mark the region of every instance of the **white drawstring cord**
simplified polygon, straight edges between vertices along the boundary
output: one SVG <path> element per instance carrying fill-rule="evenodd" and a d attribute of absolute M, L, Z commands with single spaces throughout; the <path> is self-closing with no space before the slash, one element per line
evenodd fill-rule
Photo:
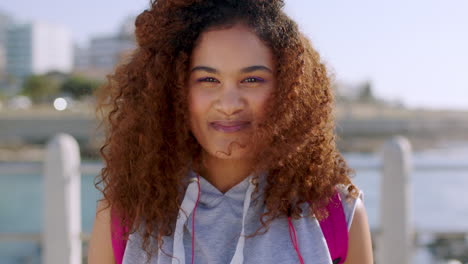
<path fill-rule="evenodd" d="M 189 216 L 194 209 L 197 202 L 199 189 L 198 178 L 191 178 L 190 181 L 191 181 L 187 188 L 181 207 L 179 211 L 174 234 L 173 247 L 173 253 L 172 264 L 185 264 L 185 252 L 183 242 L 184 229 L 183 228 Z M 158 264 L 162 263 L 161 262 L 163 253 L 159 249 L 158 256 Z"/>
<path fill-rule="evenodd" d="M 235 253 L 230 263 L 231 264 L 239 264 L 243 263 L 244 256 L 243 252 L 245 244 L 245 221 L 250 204 L 251 200 L 252 193 L 254 189 L 254 185 L 252 182 L 252 178 L 250 178 L 249 181 L 249 186 L 246 192 L 244 200 L 243 209 L 243 213 L 242 224 L 241 233 L 237 244 Z"/>

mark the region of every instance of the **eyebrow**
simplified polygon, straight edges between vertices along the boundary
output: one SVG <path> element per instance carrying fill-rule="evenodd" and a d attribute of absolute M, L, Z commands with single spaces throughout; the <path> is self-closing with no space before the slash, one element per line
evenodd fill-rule
<path fill-rule="evenodd" d="M 241 73 L 248 73 L 259 70 L 266 71 L 272 73 L 274 72 L 269 68 L 265 66 L 261 65 L 254 65 L 252 66 L 246 67 L 242 69 L 241 68 Z M 211 67 L 205 66 L 196 66 L 191 69 L 191 72 L 198 71 L 204 71 L 215 74 L 219 74 L 219 71 L 216 69 Z"/>

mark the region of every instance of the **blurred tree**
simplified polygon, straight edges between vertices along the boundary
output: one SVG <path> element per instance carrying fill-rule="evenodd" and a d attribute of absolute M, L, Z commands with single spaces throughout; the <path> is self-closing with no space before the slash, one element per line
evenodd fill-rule
<path fill-rule="evenodd" d="M 0 89 L 0 102 L 4 101 L 6 98 L 5 91 L 4 93 L 3 89 Z"/>
<path fill-rule="evenodd" d="M 32 75 L 26 78 L 23 84 L 21 94 L 24 95 L 29 96 L 33 102 L 43 102 L 48 100 L 52 98 L 57 95 L 60 91 L 60 83 L 56 80 L 45 75 Z"/>
<path fill-rule="evenodd" d="M 102 84 L 102 82 L 95 80 L 88 79 L 80 76 L 70 76 L 69 78 L 64 81 L 61 87 L 61 91 L 65 93 L 69 93 L 72 96 L 77 99 L 81 99 L 83 97 L 88 95 L 92 95 L 95 90 Z"/>
<path fill-rule="evenodd" d="M 370 81 L 368 81 L 364 83 L 360 89 L 360 92 L 358 97 L 358 101 L 366 103 L 369 103 L 376 102 L 376 99 L 373 93 L 372 88 Z"/>

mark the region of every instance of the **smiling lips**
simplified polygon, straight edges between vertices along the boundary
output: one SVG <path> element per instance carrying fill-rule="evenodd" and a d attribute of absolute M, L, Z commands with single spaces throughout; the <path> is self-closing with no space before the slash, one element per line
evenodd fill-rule
<path fill-rule="evenodd" d="M 222 132 L 226 133 L 235 132 L 242 130 L 250 126 L 250 122 L 248 121 L 213 121 L 215 122 L 210 122 L 210 126 L 216 130 Z"/>

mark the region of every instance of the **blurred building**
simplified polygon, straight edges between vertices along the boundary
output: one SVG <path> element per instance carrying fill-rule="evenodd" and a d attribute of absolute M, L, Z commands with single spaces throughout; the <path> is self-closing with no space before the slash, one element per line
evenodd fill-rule
<path fill-rule="evenodd" d="M 136 47 L 134 33 L 134 23 L 135 17 L 127 17 L 120 27 L 119 31 L 115 34 L 104 36 L 98 36 L 91 38 L 89 47 L 87 48 L 75 46 L 74 68 L 74 72 L 94 78 L 102 78 L 113 70 L 116 65 L 127 57 Z"/>
<path fill-rule="evenodd" d="M 13 21 L 11 17 L 7 14 L 0 11 L 0 81 L 4 80 L 6 76 L 6 45 L 7 29 L 9 26 Z"/>
<path fill-rule="evenodd" d="M 133 39 L 124 36 L 120 35 L 114 36 L 107 36 L 97 37 L 92 39 L 89 51 L 90 58 L 89 62 L 93 67 L 111 69 L 118 63 L 121 57 L 122 52 L 133 49 L 135 46 Z"/>
<path fill-rule="evenodd" d="M 66 28 L 59 25 L 50 24 L 42 22 L 35 22 L 24 24 L 18 24 L 10 26 L 7 32 L 6 57 L 6 70 L 8 74 L 20 79 L 32 74 L 43 74 L 51 71 L 68 72 L 72 71 L 73 61 L 73 50 L 71 33 Z"/>
<path fill-rule="evenodd" d="M 74 57 L 73 66 L 74 70 L 79 69 L 84 69 L 90 67 L 91 64 L 90 61 L 89 49 L 83 47 L 78 45 L 74 45 Z"/>

